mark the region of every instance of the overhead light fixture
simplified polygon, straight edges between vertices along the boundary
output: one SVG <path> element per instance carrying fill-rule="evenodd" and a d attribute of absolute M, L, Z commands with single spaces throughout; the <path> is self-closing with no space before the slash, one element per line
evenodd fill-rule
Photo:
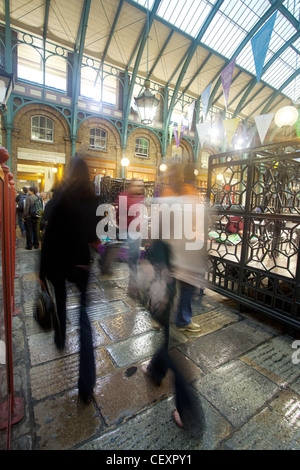
<path fill-rule="evenodd" d="M 275 116 L 275 123 L 278 127 L 289 126 L 287 125 L 292 126 L 297 121 L 298 117 L 298 109 L 293 106 L 287 106 L 280 108 L 277 112 Z"/>
<path fill-rule="evenodd" d="M 0 67 L 0 105 L 4 107 L 5 107 L 12 90 L 13 86 L 13 74 L 10 74 Z"/>
<path fill-rule="evenodd" d="M 159 103 L 159 99 L 158 99 L 149 91 L 150 87 L 150 81 L 148 77 L 148 54 L 149 32 L 149 0 L 148 0 L 147 7 L 147 28 L 146 32 L 147 36 L 146 35 L 147 45 L 147 77 L 144 83 L 145 90 L 140 93 L 138 97 L 134 98 L 135 104 L 137 108 L 138 113 L 141 120 L 142 124 L 146 125 L 150 125 L 152 122 L 156 113 L 157 108 Z"/>
<path fill-rule="evenodd" d="M 134 99 L 136 104 L 139 116 L 143 125 L 149 125 L 152 123 L 158 107 L 159 101 L 149 90 L 150 86 L 150 80 L 146 79 L 144 84 L 145 88 L 139 96 Z"/>
<path fill-rule="evenodd" d="M 52 168 L 53 173 L 57 173 L 58 171 L 59 170 L 55 167 Z"/>
<path fill-rule="evenodd" d="M 194 169 L 194 174 L 196 177 L 199 173 L 200 172 L 196 169 Z"/>

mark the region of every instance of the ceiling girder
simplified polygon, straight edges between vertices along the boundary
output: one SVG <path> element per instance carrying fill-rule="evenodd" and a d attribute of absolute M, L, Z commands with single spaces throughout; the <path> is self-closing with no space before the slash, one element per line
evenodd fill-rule
<path fill-rule="evenodd" d="M 267 20 L 279 7 L 283 2 L 285 0 L 276 0 L 272 5 L 254 26 L 249 32 L 228 61 L 224 65 L 217 75 L 219 77 L 210 95 L 207 112 L 210 108 L 214 99 L 215 95 L 218 89 L 221 84 L 221 78 L 220 74 L 225 67 L 240 53 L 249 41 L 255 34 L 258 30 Z"/>
<path fill-rule="evenodd" d="M 199 42 L 205 33 L 210 24 L 218 11 L 224 0 L 217 0 L 217 1 L 211 10 L 204 23 L 195 40 L 191 44 L 189 48 L 188 53 L 175 86 L 168 111 L 167 117 L 165 125 L 168 130 L 170 120 L 172 114 L 179 90 L 188 67 L 196 51 Z"/>
<path fill-rule="evenodd" d="M 82 12 L 81 18 L 74 50 L 73 59 L 74 59 L 72 90 L 72 101 L 73 107 L 71 128 L 72 150 L 72 157 L 75 153 L 75 143 L 77 132 L 77 117 L 78 99 L 80 87 L 81 70 L 81 66 L 83 53 L 86 34 L 91 2 L 91 0 L 85 0 Z"/>
<path fill-rule="evenodd" d="M 272 57 L 263 68 L 262 73 L 263 75 L 268 69 L 283 52 L 293 43 L 300 37 L 300 31 L 299 31 L 293 35 Z M 237 107 L 233 115 L 233 118 L 235 118 L 247 104 L 249 102 L 245 103 L 245 102 L 250 93 L 256 84 L 256 77 L 253 77 L 251 81 L 249 82 L 248 87 L 248 88 L 244 94 Z"/>
<path fill-rule="evenodd" d="M 103 69 L 103 65 L 105 61 L 108 50 L 112 40 L 121 11 L 124 3 L 124 0 L 120 0 L 116 14 L 114 18 L 114 20 L 110 30 L 109 36 L 107 41 L 101 58 L 101 62 L 98 69 L 95 80 L 94 85 L 95 86 L 99 76 L 101 68 L 102 69 Z"/>
<path fill-rule="evenodd" d="M 165 42 L 156 59 L 152 67 L 149 72 L 149 78 L 148 76 L 149 80 L 152 74 L 153 74 L 154 70 L 163 54 L 174 33 L 174 30 L 171 30 L 168 36 L 168 37 Z"/>
<path fill-rule="evenodd" d="M 123 115 L 124 122 L 123 122 L 122 145 L 124 149 L 127 141 L 127 130 L 129 114 L 131 100 L 132 98 L 134 86 L 143 52 L 148 39 L 147 35 L 143 34 L 141 38 L 139 48 L 135 62 L 127 95 Z M 155 0 L 152 9 L 149 13 L 149 18 L 147 14 L 147 21 L 144 28 L 144 31 L 147 32 L 146 29 L 148 26 L 148 32 L 149 32 L 153 23 L 158 8 L 161 0 Z"/>

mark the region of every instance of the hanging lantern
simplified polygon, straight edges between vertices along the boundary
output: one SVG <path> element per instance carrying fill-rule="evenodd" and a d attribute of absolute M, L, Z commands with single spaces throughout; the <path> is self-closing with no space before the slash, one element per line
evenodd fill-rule
<path fill-rule="evenodd" d="M 147 125 L 151 124 L 154 118 L 159 102 L 159 101 L 149 90 L 150 86 L 150 82 L 147 78 L 145 81 L 145 89 L 138 97 L 134 98 L 137 108 L 139 116 L 141 120 L 142 124 Z"/>
<path fill-rule="evenodd" d="M 275 116 L 275 124 L 279 127 L 281 127 L 289 125 L 289 126 L 294 125 L 298 118 L 298 109 L 292 106 L 285 106 L 278 110 Z"/>
<path fill-rule="evenodd" d="M 6 106 L 9 97 L 13 87 L 13 76 L 12 74 L 8 74 L 4 69 L 0 68 L 0 105 Z"/>

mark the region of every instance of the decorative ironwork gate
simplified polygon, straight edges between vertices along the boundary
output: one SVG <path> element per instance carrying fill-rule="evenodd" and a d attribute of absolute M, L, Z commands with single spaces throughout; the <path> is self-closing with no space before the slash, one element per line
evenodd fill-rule
<path fill-rule="evenodd" d="M 300 140 L 217 154 L 210 157 L 208 175 L 208 190 L 207 233 L 208 269 L 207 278 L 208 286 L 218 292 L 258 311 L 273 317 L 296 329 L 300 329 L 300 262 L 298 258 L 300 233 Z"/>

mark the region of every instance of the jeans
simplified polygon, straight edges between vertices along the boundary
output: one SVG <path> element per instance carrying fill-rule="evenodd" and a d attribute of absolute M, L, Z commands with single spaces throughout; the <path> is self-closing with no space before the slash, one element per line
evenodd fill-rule
<path fill-rule="evenodd" d="M 31 249 L 33 245 L 36 248 L 40 247 L 39 246 L 39 242 L 37 230 L 37 226 L 38 218 L 34 218 L 33 217 L 25 219 L 26 239 L 26 247 Z"/>
<path fill-rule="evenodd" d="M 129 291 L 133 291 L 136 289 L 137 269 L 137 268 L 140 255 L 141 237 L 135 240 L 131 238 L 129 234 L 128 235 L 128 254 L 129 276 L 129 283 L 128 285 Z"/>
<path fill-rule="evenodd" d="M 25 225 L 23 221 L 23 212 L 17 212 L 18 222 L 20 229 L 22 235 L 26 233 Z"/>
<path fill-rule="evenodd" d="M 174 377 L 175 399 L 176 409 L 177 409 L 186 429 L 193 435 L 201 437 L 205 428 L 205 418 L 201 403 L 198 394 L 194 392 L 193 388 L 188 384 L 181 371 L 170 356 L 168 351 L 169 339 L 169 324 L 164 324 L 164 330 L 165 336 L 163 344 L 155 354 L 148 365 L 147 369 L 155 383 L 159 385 L 167 373 L 168 369 L 172 370 Z"/>
<path fill-rule="evenodd" d="M 61 331 L 55 331 L 54 341 L 59 348 L 63 348 L 65 344 L 66 330 L 66 278 L 74 282 L 78 288 L 81 296 L 80 309 L 80 348 L 79 377 L 78 386 L 80 396 L 85 400 L 91 397 L 96 378 L 94 353 L 93 348 L 92 331 L 87 312 L 87 286 L 89 273 L 83 269 L 74 267 L 67 275 L 65 279 L 64 275 L 57 272 L 56 276 L 50 279 L 54 287 L 56 301 L 57 313 L 60 321 Z"/>
<path fill-rule="evenodd" d="M 192 301 L 194 293 L 196 289 L 195 286 L 186 283 L 182 281 L 179 281 L 180 287 L 180 297 L 179 302 L 178 309 L 175 322 L 177 327 L 182 327 L 186 326 L 191 323 L 192 311 Z"/>

